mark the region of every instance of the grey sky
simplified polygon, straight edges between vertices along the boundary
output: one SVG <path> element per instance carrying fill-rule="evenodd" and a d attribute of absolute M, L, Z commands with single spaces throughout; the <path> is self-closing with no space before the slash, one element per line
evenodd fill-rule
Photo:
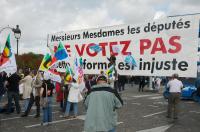
<path fill-rule="evenodd" d="M 22 53 L 31 51 L 37 53 L 44 53 L 48 52 L 46 45 L 47 34 L 62 31 L 67 31 L 88 28 L 107 26 L 119 24 L 136 24 L 153 19 L 156 12 L 163 12 L 167 15 L 187 14 L 194 13 L 200 13 L 200 0 L 134 0 L 0 0 L 0 29 L 8 25 L 14 28 L 16 24 L 19 24 L 20 28 L 22 31 L 22 35 L 19 43 L 20 47 L 19 52 Z M 5 42 L 6 36 L 11 30 L 4 30 L 0 35 L 0 39 L 1 49 Z M 11 41 L 16 53 L 16 41 L 13 36 Z"/>

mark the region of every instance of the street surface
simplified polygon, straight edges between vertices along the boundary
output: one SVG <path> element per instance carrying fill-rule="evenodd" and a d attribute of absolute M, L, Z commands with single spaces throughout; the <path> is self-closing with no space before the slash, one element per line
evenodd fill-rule
<path fill-rule="evenodd" d="M 137 91 L 138 85 L 134 85 L 126 84 L 126 90 L 122 92 L 122 97 L 125 103 L 122 109 L 119 110 L 117 132 L 200 132 L 200 104 L 192 101 L 184 100 L 181 101 L 179 118 L 178 120 L 170 119 L 166 118 L 167 103 L 165 99 L 164 99 L 162 95 L 162 91 L 159 93 L 155 93 L 151 91 L 139 92 Z M 28 117 L 21 117 L 15 113 L 8 115 L 4 114 L 0 114 L 0 132 L 83 132 L 84 121 L 85 113 L 86 113 L 82 103 L 79 103 L 79 115 L 77 119 L 65 119 L 59 116 L 63 114 L 60 112 L 59 103 L 53 102 L 53 121 L 50 125 L 46 126 L 40 126 L 41 118 L 34 118 L 35 108 L 34 106 L 32 110 Z"/>

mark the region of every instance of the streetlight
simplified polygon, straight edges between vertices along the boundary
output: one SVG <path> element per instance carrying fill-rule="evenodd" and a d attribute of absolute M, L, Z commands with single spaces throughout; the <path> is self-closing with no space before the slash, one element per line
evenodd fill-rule
<path fill-rule="evenodd" d="M 19 29 L 19 25 L 16 25 L 16 28 L 12 28 L 9 26 L 5 27 L 0 30 L 0 34 L 4 29 L 11 29 L 14 33 L 14 35 L 17 41 L 17 56 L 18 54 L 18 43 L 21 36 L 21 30 Z"/>
<path fill-rule="evenodd" d="M 14 33 L 14 35 L 17 41 L 17 57 L 18 55 L 18 43 L 21 36 L 21 30 L 19 29 L 19 25 L 16 25 L 16 28 L 12 28 L 12 30 Z"/>

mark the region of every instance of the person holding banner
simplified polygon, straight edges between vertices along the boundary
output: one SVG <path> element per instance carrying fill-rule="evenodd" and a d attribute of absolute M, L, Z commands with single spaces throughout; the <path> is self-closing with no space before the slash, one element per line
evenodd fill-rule
<path fill-rule="evenodd" d="M 66 118 L 70 118 L 69 114 L 70 110 L 71 104 L 73 104 L 74 116 L 71 117 L 76 118 L 78 113 L 78 102 L 82 101 L 83 99 L 82 94 L 81 96 L 81 92 L 79 88 L 80 86 L 81 80 L 79 79 L 76 81 L 74 78 L 71 83 L 69 85 L 69 94 L 67 100 L 67 104 L 64 117 Z"/>
<path fill-rule="evenodd" d="M 41 125 L 48 125 L 50 121 L 51 123 L 52 121 L 52 108 L 53 92 L 54 86 L 51 82 L 50 78 L 48 74 L 44 74 L 44 79 L 41 90 L 40 89 L 41 104 L 43 108 L 43 123 L 42 121 Z"/>

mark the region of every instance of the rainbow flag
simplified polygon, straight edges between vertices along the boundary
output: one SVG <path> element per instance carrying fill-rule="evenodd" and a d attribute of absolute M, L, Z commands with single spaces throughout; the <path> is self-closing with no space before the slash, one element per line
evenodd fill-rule
<path fill-rule="evenodd" d="M 82 69 L 83 65 L 83 61 L 82 57 L 78 58 L 76 57 L 74 61 L 74 79 L 78 80 L 82 82 L 83 80 L 83 67 Z"/>
<path fill-rule="evenodd" d="M 10 33 L 7 38 L 5 46 L 3 51 L 1 55 L 0 63 L 0 67 L 1 66 L 7 62 L 12 55 L 10 41 Z"/>
<path fill-rule="evenodd" d="M 0 70 L 1 72 L 4 71 L 8 74 L 6 75 L 9 75 L 15 73 L 17 70 L 17 68 L 15 56 L 13 53 L 10 42 L 10 34 L 9 34 L 6 41 L 5 46 L 0 57 Z"/>
<path fill-rule="evenodd" d="M 55 69 L 59 72 L 65 72 L 66 70 L 66 68 L 65 67 L 61 67 L 60 69 L 59 65 L 60 63 L 64 63 L 68 62 L 69 58 L 69 56 L 65 48 L 61 42 L 60 41 L 57 49 L 55 52 L 54 57 L 52 57 L 52 59 L 49 69 Z"/>
<path fill-rule="evenodd" d="M 108 70 L 107 69 L 106 74 L 109 78 L 112 77 L 112 74 L 114 70 L 114 65 L 110 66 Z"/>
<path fill-rule="evenodd" d="M 73 78 L 73 74 L 74 74 L 71 68 L 72 67 L 67 66 L 66 71 L 65 82 L 71 82 Z"/>
<path fill-rule="evenodd" d="M 97 53 L 101 51 L 103 49 L 97 44 L 95 44 L 89 47 L 89 48 L 95 52 L 97 52 Z"/>
<path fill-rule="evenodd" d="M 48 52 L 44 57 L 39 68 L 39 70 L 43 71 L 47 71 L 49 68 L 51 64 L 52 60 L 51 56 Z"/>
<path fill-rule="evenodd" d="M 126 56 L 124 61 L 130 65 L 137 67 L 137 64 L 133 56 L 129 55 Z"/>
<path fill-rule="evenodd" d="M 65 48 L 61 42 L 59 42 L 59 44 L 58 48 L 55 53 L 54 56 L 56 59 L 57 60 L 62 60 L 68 58 L 68 55 Z"/>

